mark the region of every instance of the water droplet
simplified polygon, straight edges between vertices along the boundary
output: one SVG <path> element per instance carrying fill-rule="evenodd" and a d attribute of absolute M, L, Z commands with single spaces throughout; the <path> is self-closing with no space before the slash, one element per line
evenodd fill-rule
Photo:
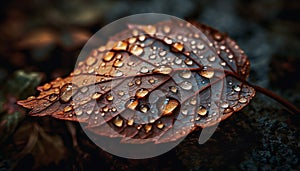
<path fill-rule="evenodd" d="M 179 65 L 182 64 L 183 60 L 180 58 L 176 57 L 174 61 L 175 63 L 175 64 Z"/>
<path fill-rule="evenodd" d="M 228 102 L 224 102 L 219 105 L 223 108 L 228 108 L 229 107 L 229 103 Z"/>
<path fill-rule="evenodd" d="M 171 30 L 171 28 L 170 27 L 165 25 L 163 28 L 163 30 L 165 33 L 169 33 Z"/>
<path fill-rule="evenodd" d="M 135 110 L 138 105 L 139 104 L 137 100 L 133 99 L 131 99 L 127 105 L 127 109 L 128 108 L 132 110 Z"/>
<path fill-rule="evenodd" d="M 147 113 L 149 109 L 149 106 L 147 105 L 141 105 L 140 107 L 140 111 L 144 113 Z"/>
<path fill-rule="evenodd" d="M 146 25 L 148 26 L 143 26 L 142 28 L 147 34 L 152 35 L 156 33 L 156 27 L 152 25 Z"/>
<path fill-rule="evenodd" d="M 238 101 L 240 102 L 238 103 L 243 103 L 243 104 L 247 102 L 247 99 L 245 97 L 241 97 Z"/>
<path fill-rule="evenodd" d="M 241 91 L 241 89 L 239 85 L 234 85 L 233 88 L 233 90 L 237 92 Z"/>
<path fill-rule="evenodd" d="M 143 49 L 143 48 L 137 45 L 134 45 L 130 47 L 129 52 L 136 56 L 138 56 L 142 54 L 144 50 Z"/>
<path fill-rule="evenodd" d="M 227 47 L 223 45 L 221 46 L 220 47 L 221 50 L 225 50 L 226 48 Z"/>
<path fill-rule="evenodd" d="M 102 94 L 98 92 L 97 92 L 92 95 L 92 99 L 94 99 L 95 100 L 100 98 Z"/>
<path fill-rule="evenodd" d="M 149 54 L 149 59 L 153 60 L 156 59 L 156 55 L 154 54 L 150 55 Z"/>
<path fill-rule="evenodd" d="M 121 118 L 117 116 L 113 121 L 114 125 L 118 127 L 122 127 L 123 123 L 123 119 L 121 119 Z"/>
<path fill-rule="evenodd" d="M 197 104 L 197 100 L 194 98 L 190 100 L 190 104 L 192 105 L 196 105 Z"/>
<path fill-rule="evenodd" d="M 111 110 L 112 112 L 116 112 L 118 110 L 114 107 L 112 107 Z"/>
<path fill-rule="evenodd" d="M 152 70 L 153 73 L 166 74 L 170 74 L 172 72 L 172 68 L 167 66 L 160 66 Z"/>
<path fill-rule="evenodd" d="M 156 83 L 155 82 L 155 80 L 153 79 L 149 79 L 148 82 L 152 84 Z"/>
<path fill-rule="evenodd" d="M 226 114 L 228 114 L 233 112 L 235 111 L 231 108 L 226 108 L 223 113 Z"/>
<path fill-rule="evenodd" d="M 144 128 L 147 134 L 148 133 L 151 131 L 152 127 L 152 125 L 150 124 L 146 124 L 144 127 Z"/>
<path fill-rule="evenodd" d="M 213 68 L 206 66 L 200 71 L 200 75 L 206 78 L 212 78 L 214 76 L 214 72 Z"/>
<path fill-rule="evenodd" d="M 168 52 L 164 50 L 162 51 L 158 54 L 162 57 L 166 55 L 167 53 Z"/>
<path fill-rule="evenodd" d="M 226 62 L 221 62 L 220 65 L 225 67 L 226 66 Z"/>
<path fill-rule="evenodd" d="M 147 38 L 146 37 L 145 35 L 141 35 L 138 37 L 139 41 L 143 42 L 141 41 L 143 41 Z"/>
<path fill-rule="evenodd" d="M 183 78 L 188 79 L 191 77 L 192 73 L 188 70 L 186 70 L 182 71 L 179 75 Z"/>
<path fill-rule="evenodd" d="M 142 88 L 138 90 L 137 89 L 135 96 L 138 98 L 142 98 L 146 96 L 147 94 L 148 96 L 149 91 L 146 89 Z"/>
<path fill-rule="evenodd" d="M 138 30 L 134 29 L 132 32 L 133 37 L 134 36 L 137 36 L 139 34 Z"/>
<path fill-rule="evenodd" d="M 75 113 L 77 116 L 82 115 L 83 111 L 80 109 L 75 109 Z"/>
<path fill-rule="evenodd" d="M 102 109 L 103 112 L 108 112 L 109 111 L 109 107 L 108 106 L 104 106 Z"/>
<path fill-rule="evenodd" d="M 223 37 L 219 32 L 215 32 L 213 35 L 213 37 L 216 41 L 220 41 L 224 38 Z"/>
<path fill-rule="evenodd" d="M 214 62 L 216 59 L 216 57 L 214 56 L 209 56 L 208 59 L 209 62 Z"/>
<path fill-rule="evenodd" d="M 191 66 L 193 63 L 193 61 L 188 58 L 185 60 L 185 64 L 189 66 Z"/>
<path fill-rule="evenodd" d="M 43 90 L 45 91 L 49 90 L 52 86 L 51 84 L 47 83 L 43 85 Z"/>
<path fill-rule="evenodd" d="M 91 113 L 92 115 L 93 109 L 93 108 L 89 109 L 85 112 L 90 115 Z"/>
<path fill-rule="evenodd" d="M 178 91 L 177 87 L 174 86 L 170 86 L 169 88 L 171 92 L 175 93 L 179 92 Z"/>
<path fill-rule="evenodd" d="M 130 87 L 131 87 L 135 84 L 133 82 L 129 82 L 128 85 Z"/>
<path fill-rule="evenodd" d="M 114 76 L 118 77 L 123 75 L 123 72 L 119 70 L 117 70 L 114 72 Z"/>
<path fill-rule="evenodd" d="M 95 57 L 91 57 L 91 56 L 87 58 L 85 62 L 86 62 L 86 65 L 90 66 L 94 64 L 97 60 Z"/>
<path fill-rule="evenodd" d="M 119 91 L 118 94 L 119 96 L 123 96 L 125 94 L 124 91 Z"/>
<path fill-rule="evenodd" d="M 164 126 L 165 125 L 161 122 L 160 121 L 157 125 L 157 128 L 162 129 Z"/>
<path fill-rule="evenodd" d="M 73 75 L 77 75 L 81 74 L 81 70 L 80 69 L 76 69 L 73 71 Z"/>
<path fill-rule="evenodd" d="M 171 115 L 176 108 L 178 107 L 179 103 L 177 100 L 170 99 L 166 99 L 164 103 L 164 104 L 162 112 L 162 116 L 169 115 Z"/>
<path fill-rule="evenodd" d="M 132 126 L 134 124 L 134 120 L 132 119 L 128 119 L 127 121 L 127 125 L 130 126 Z"/>
<path fill-rule="evenodd" d="M 137 39 L 136 37 L 132 37 L 128 39 L 128 42 L 131 44 L 135 43 Z"/>
<path fill-rule="evenodd" d="M 69 102 L 72 97 L 72 95 L 76 93 L 76 91 L 74 89 L 75 86 L 71 83 L 68 83 L 64 85 L 60 90 L 60 99 L 62 103 L 66 103 Z"/>
<path fill-rule="evenodd" d="M 145 66 L 144 66 L 140 69 L 140 73 L 148 73 L 149 71 L 149 69 Z"/>
<path fill-rule="evenodd" d="M 69 112 L 74 108 L 71 106 L 66 106 L 64 109 L 65 114 L 66 113 Z"/>
<path fill-rule="evenodd" d="M 171 45 L 173 41 L 171 41 L 173 40 L 168 37 L 165 37 L 164 40 L 165 43 L 170 45 L 170 43 Z"/>
<path fill-rule="evenodd" d="M 180 83 L 179 86 L 185 90 L 191 90 L 192 88 L 192 84 L 188 81 L 184 81 Z"/>
<path fill-rule="evenodd" d="M 110 94 L 106 96 L 106 100 L 111 101 L 115 98 Z"/>
<path fill-rule="evenodd" d="M 198 45 L 197 43 L 197 47 L 199 50 L 203 50 L 205 48 L 204 44 L 199 43 Z"/>
<path fill-rule="evenodd" d="M 123 61 L 119 60 L 116 60 L 113 65 L 115 67 L 122 67 L 124 65 Z"/>
<path fill-rule="evenodd" d="M 204 116 L 207 114 L 207 110 L 204 106 L 200 106 L 197 112 L 199 114 L 197 115 Z"/>
<path fill-rule="evenodd" d="M 170 49 L 176 52 L 180 52 L 183 51 L 184 47 L 184 46 L 181 42 L 177 42 L 172 44 L 172 49 Z"/>
<path fill-rule="evenodd" d="M 138 85 L 139 85 L 143 82 L 139 79 L 137 79 L 136 81 L 135 79 L 135 84 Z"/>
<path fill-rule="evenodd" d="M 104 61 L 107 62 L 111 61 L 113 58 L 115 53 L 114 52 L 110 52 L 110 51 L 106 53 L 103 58 Z"/>
<path fill-rule="evenodd" d="M 88 71 L 88 73 L 92 73 L 96 70 L 93 68 L 89 68 Z"/>
<path fill-rule="evenodd" d="M 127 49 L 128 43 L 123 41 L 118 41 L 114 46 L 112 49 L 115 50 L 124 50 L 125 51 Z"/>
<path fill-rule="evenodd" d="M 57 100 L 58 96 L 57 94 L 53 94 L 49 95 L 48 99 L 52 102 L 56 100 Z"/>

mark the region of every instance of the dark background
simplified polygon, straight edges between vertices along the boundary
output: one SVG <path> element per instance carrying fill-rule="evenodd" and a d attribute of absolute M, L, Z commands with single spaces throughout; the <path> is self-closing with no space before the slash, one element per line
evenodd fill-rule
<path fill-rule="evenodd" d="M 300 120 L 298 115 L 292 115 L 276 102 L 259 94 L 254 98 L 248 106 L 220 124 L 218 129 L 208 142 L 203 145 L 197 143 L 199 132 L 192 133 L 179 145 L 168 153 L 158 157 L 142 160 L 132 160 L 120 158 L 106 153 L 93 144 L 84 134 L 76 123 L 61 121 L 47 117 L 25 117 L 26 111 L 14 103 L 31 95 L 36 95 L 35 87 L 59 76 L 64 77 L 72 71 L 80 50 L 88 39 L 103 26 L 120 18 L 133 14 L 148 12 L 163 13 L 206 24 L 226 33 L 236 41 L 248 56 L 251 63 L 250 82 L 257 84 L 273 91 L 300 107 L 300 83 L 299 79 L 300 69 L 300 2 L 296 0 L 249 0 L 245 1 L 231 0 L 208 0 L 202 1 L 190 0 L 160 1 L 143 1 L 133 0 L 129 1 L 67 0 L 12 0 L 2 2 L 0 12 L 0 88 L 0 170 L 142 170 L 247 170 L 300 170 Z"/>

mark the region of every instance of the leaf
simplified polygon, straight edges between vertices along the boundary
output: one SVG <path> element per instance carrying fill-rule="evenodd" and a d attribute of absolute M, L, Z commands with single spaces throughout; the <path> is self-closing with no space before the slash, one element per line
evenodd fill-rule
<path fill-rule="evenodd" d="M 165 21 L 152 25 L 128 25 L 128 29 L 110 38 L 105 46 L 100 47 L 92 52 L 84 61 L 80 62 L 73 72 L 66 79 L 59 78 L 38 88 L 40 92 L 39 97 L 31 97 L 17 103 L 27 108 L 32 109 L 29 115 L 36 116 L 50 115 L 58 119 L 78 121 L 86 124 L 86 128 L 99 135 L 111 137 L 122 137 L 122 143 L 142 143 L 151 142 L 160 143 L 174 141 L 185 136 L 198 127 L 207 127 L 218 123 L 232 114 L 246 106 L 255 94 L 255 90 L 247 84 L 246 79 L 249 73 L 249 62 L 246 56 L 236 43 L 226 35 L 205 25 L 193 23 L 193 25 L 174 21 Z"/>
<path fill-rule="evenodd" d="M 0 132 L 1 138 L 0 143 L 2 143 L 9 137 L 11 137 L 11 135 L 15 130 L 24 117 L 24 112 L 16 103 L 18 97 L 23 98 L 35 92 L 34 88 L 41 83 L 42 75 L 39 73 L 31 72 L 33 73 L 27 73 L 23 71 L 15 71 L 3 85 L 2 89 L 0 92 Z"/>

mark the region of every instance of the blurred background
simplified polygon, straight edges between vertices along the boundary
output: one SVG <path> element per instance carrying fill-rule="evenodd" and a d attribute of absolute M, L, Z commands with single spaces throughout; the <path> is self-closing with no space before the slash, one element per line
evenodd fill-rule
<path fill-rule="evenodd" d="M 220 124 L 218 129 L 208 142 L 203 145 L 198 144 L 199 131 L 189 136 L 179 145 L 168 153 L 158 157 L 142 160 L 133 160 L 116 157 L 101 150 L 86 137 L 77 123 L 68 122 L 46 117 L 26 117 L 27 111 L 16 105 L 15 101 L 37 94 L 36 86 L 49 81 L 59 76 L 63 77 L 68 75 L 73 69 L 80 50 L 88 39 L 103 26 L 123 17 L 139 13 L 151 12 L 168 14 L 184 19 L 206 24 L 226 33 L 236 41 L 248 56 L 251 63 L 250 82 L 260 85 L 277 93 L 299 107 L 300 103 L 300 40 L 300 0 L 248 0 L 244 1 L 234 0 L 182 0 L 166 1 L 156 0 L 152 1 L 132 0 L 127 1 L 117 0 L 75 0 L 71 1 L 63 0 L 12 0 L 2 2 L 0 9 L 0 141 L 0 170 L 136 170 L 252 170 L 300 170 L 300 116 L 292 115 L 275 102 L 259 94 L 251 102 L 248 106 Z"/>

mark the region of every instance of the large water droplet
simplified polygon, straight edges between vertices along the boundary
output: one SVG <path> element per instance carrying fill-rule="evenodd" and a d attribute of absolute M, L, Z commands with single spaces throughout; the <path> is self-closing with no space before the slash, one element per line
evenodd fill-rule
<path fill-rule="evenodd" d="M 140 111 L 144 113 L 147 113 L 149 109 L 150 109 L 148 105 L 141 105 L 140 107 Z"/>
<path fill-rule="evenodd" d="M 144 128 L 147 134 L 148 133 L 152 130 L 152 125 L 150 124 L 146 124 L 144 127 Z"/>
<path fill-rule="evenodd" d="M 115 98 L 110 94 L 106 96 L 107 101 L 111 101 Z"/>
<path fill-rule="evenodd" d="M 115 53 L 114 52 L 110 52 L 110 51 L 106 53 L 103 58 L 103 61 L 108 62 L 112 60 L 114 56 Z"/>
<path fill-rule="evenodd" d="M 179 86 L 185 90 L 191 90 L 192 88 L 192 84 L 188 81 L 184 81 L 180 83 Z"/>
<path fill-rule="evenodd" d="M 101 97 L 101 93 L 97 92 L 96 92 L 92 95 L 92 99 L 94 99 L 95 100 L 100 98 Z"/>
<path fill-rule="evenodd" d="M 160 121 L 157 125 L 157 128 L 162 129 L 164 126 L 165 125 L 161 122 Z"/>
<path fill-rule="evenodd" d="M 69 102 L 72 97 L 72 95 L 76 93 L 77 90 L 75 90 L 75 85 L 71 83 L 68 83 L 64 85 L 60 90 L 60 99 L 62 103 L 66 103 Z"/>
<path fill-rule="evenodd" d="M 134 124 L 134 120 L 132 119 L 128 119 L 127 121 L 127 125 L 130 126 L 132 126 Z"/>
<path fill-rule="evenodd" d="M 144 74 L 149 72 L 149 69 L 145 66 L 144 66 L 140 69 L 140 73 L 143 73 Z"/>
<path fill-rule="evenodd" d="M 214 56 L 209 56 L 208 59 L 209 62 L 214 62 L 216 59 L 216 57 Z"/>
<path fill-rule="evenodd" d="M 185 64 L 189 66 L 193 65 L 193 61 L 188 58 L 184 61 L 185 63 Z"/>
<path fill-rule="evenodd" d="M 132 99 L 127 103 L 126 107 L 132 110 L 135 110 L 139 103 L 138 100 Z"/>
<path fill-rule="evenodd" d="M 206 78 L 212 78 L 214 76 L 214 72 L 213 68 L 209 67 L 210 66 L 206 66 L 200 71 L 200 75 Z"/>
<path fill-rule="evenodd" d="M 137 89 L 135 96 L 138 98 L 142 98 L 146 96 L 147 94 L 148 96 L 149 91 L 146 89 L 142 88 L 138 90 Z"/>
<path fill-rule="evenodd" d="M 123 61 L 119 60 L 116 60 L 113 65 L 115 67 L 122 67 L 124 65 Z"/>
<path fill-rule="evenodd" d="M 131 46 L 129 50 L 130 52 L 131 53 L 136 56 L 138 56 L 142 54 L 144 50 L 143 49 L 143 48 L 137 45 L 132 45 L 134 46 Z"/>
<path fill-rule="evenodd" d="M 169 88 L 171 92 L 175 93 L 179 92 L 178 91 L 177 87 L 174 86 L 170 86 Z"/>
<path fill-rule="evenodd" d="M 171 67 L 165 66 L 160 66 L 152 70 L 153 73 L 166 74 L 170 74 L 171 73 L 173 69 Z"/>
<path fill-rule="evenodd" d="M 188 79 L 191 77 L 192 73 L 188 70 L 186 70 L 182 71 L 179 75 L 183 78 Z"/>
<path fill-rule="evenodd" d="M 117 116 L 113 121 L 114 125 L 118 127 L 122 127 L 123 123 L 123 119 L 121 119 L 121 118 Z"/>
<path fill-rule="evenodd" d="M 233 90 L 237 92 L 241 91 L 241 89 L 239 85 L 234 85 L 233 88 Z"/>
<path fill-rule="evenodd" d="M 124 50 L 125 51 L 127 49 L 128 43 L 123 41 L 118 41 L 112 49 L 115 50 Z"/>
<path fill-rule="evenodd" d="M 175 52 L 179 52 L 183 51 L 184 47 L 184 45 L 180 42 L 175 42 L 177 43 L 173 43 L 172 46 L 171 50 L 173 50 Z"/>
<path fill-rule="evenodd" d="M 227 102 L 223 102 L 219 105 L 223 108 L 228 108 L 229 107 L 229 103 Z"/>
<path fill-rule="evenodd" d="M 200 106 L 197 112 L 199 114 L 197 115 L 204 116 L 207 114 L 207 110 L 204 106 Z"/>
<path fill-rule="evenodd" d="M 238 101 L 240 101 L 238 102 L 243 104 L 247 102 L 247 99 L 245 97 L 241 97 Z"/>
<path fill-rule="evenodd" d="M 173 114 L 173 111 L 179 106 L 179 102 L 177 100 L 171 99 L 166 99 L 163 106 L 162 112 L 162 116 L 169 115 Z"/>

